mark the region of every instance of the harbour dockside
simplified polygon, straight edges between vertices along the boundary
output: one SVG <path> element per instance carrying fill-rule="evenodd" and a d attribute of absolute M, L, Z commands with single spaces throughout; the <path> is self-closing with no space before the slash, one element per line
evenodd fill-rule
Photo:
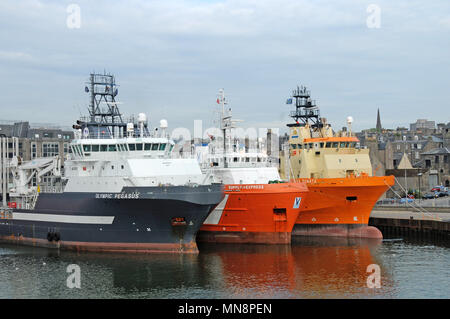
<path fill-rule="evenodd" d="M 167 134 L 168 122 L 163 119 L 158 126 L 151 127 L 145 113 L 126 119 L 119 110 L 116 98 L 118 91 L 114 76 L 106 73 L 90 75 L 85 91 L 90 95 L 89 114 L 73 124 L 73 138 L 66 140 L 64 157 L 57 154 L 47 145 L 39 157 L 37 152 L 26 161 L 19 150 L 20 143 L 16 137 L 1 137 L 0 149 L 2 204 L 0 210 L 0 241 L 26 245 L 84 251 L 198 253 L 197 242 L 244 244 L 290 244 L 293 237 L 311 237 L 381 238 L 406 223 L 392 216 L 372 218 L 373 210 L 380 197 L 397 183 L 394 176 L 375 176 L 368 149 L 359 146 L 360 141 L 351 130 L 353 118 L 347 117 L 348 127 L 336 132 L 320 113 L 307 88 L 302 86 L 295 89 L 286 104 L 295 104 L 295 110 L 290 112 L 293 123 L 288 124 L 288 133 L 277 154 L 269 153 L 269 147 L 259 138 L 253 146 L 247 138 L 240 140 L 235 134 L 236 128 L 228 101 L 222 88 L 217 96 L 220 130 L 202 141 L 189 141 L 193 156 L 180 156 L 179 147 Z M 410 219 L 408 229 L 429 229 L 428 222 Z M 445 225 L 433 223 L 432 227 L 448 231 Z"/>

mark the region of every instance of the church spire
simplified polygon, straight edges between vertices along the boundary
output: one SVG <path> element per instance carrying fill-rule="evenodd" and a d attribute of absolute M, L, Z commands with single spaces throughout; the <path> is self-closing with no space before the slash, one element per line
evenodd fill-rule
<path fill-rule="evenodd" d="M 381 121 L 380 116 L 380 112 L 378 108 L 377 115 L 377 119 L 376 128 L 377 132 L 381 133 L 382 129 Z"/>

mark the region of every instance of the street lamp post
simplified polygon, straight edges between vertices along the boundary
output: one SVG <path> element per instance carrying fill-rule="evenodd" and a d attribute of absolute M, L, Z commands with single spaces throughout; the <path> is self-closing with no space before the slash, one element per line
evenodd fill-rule
<path fill-rule="evenodd" d="M 421 203 L 421 179 L 422 173 L 420 172 L 420 168 L 418 169 L 419 171 L 418 175 L 419 187 L 419 203 Z"/>

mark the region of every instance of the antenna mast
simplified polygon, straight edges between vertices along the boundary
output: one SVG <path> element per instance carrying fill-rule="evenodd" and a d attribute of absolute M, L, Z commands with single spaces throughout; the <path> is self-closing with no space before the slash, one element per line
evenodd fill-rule
<path fill-rule="evenodd" d="M 308 125 L 314 129 L 319 129 L 324 126 L 322 121 L 320 117 L 320 113 L 319 109 L 314 100 L 311 99 L 310 95 L 310 91 L 304 86 L 297 87 L 292 94 L 292 98 L 288 99 L 287 104 L 292 104 L 294 98 L 296 110 L 290 112 L 290 116 L 296 121 L 292 124 L 288 124 L 289 127 L 294 126 L 303 126 Z"/>

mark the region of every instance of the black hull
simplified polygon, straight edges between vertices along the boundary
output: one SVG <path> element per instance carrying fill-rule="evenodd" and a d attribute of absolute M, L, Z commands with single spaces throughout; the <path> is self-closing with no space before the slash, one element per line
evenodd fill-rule
<path fill-rule="evenodd" d="M 87 193 L 40 194 L 34 210 L 14 209 L 12 215 L 0 220 L 0 240 L 22 244 L 67 249 L 97 251 L 170 252 L 196 253 L 198 250 L 195 242 L 197 233 L 206 218 L 223 198 L 223 185 L 188 187 L 184 186 L 127 188 L 120 194 Z"/>

